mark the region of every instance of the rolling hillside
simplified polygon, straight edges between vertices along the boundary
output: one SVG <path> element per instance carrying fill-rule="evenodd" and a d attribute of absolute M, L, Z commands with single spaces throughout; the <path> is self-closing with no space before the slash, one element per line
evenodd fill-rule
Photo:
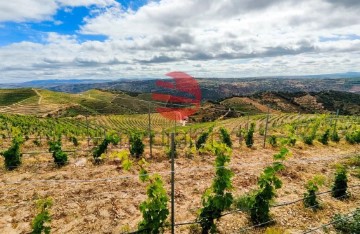
<path fill-rule="evenodd" d="M 71 94 L 51 91 L 47 90 L 27 89 L 0 90 L 0 113 L 30 114 L 31 115 L 46 116 L 50 115 L 59 116 L 72 116 L 90 114 L 88 115 L 107 114 L 123 114 L 146 113 L 148 112 L 148 104 L 137 97 L 131 96 L 122 92 L 115 92 L 96 90 L 91 90 L 77 94 Z M 156 106 L 152 106 L 152 108 L 156 108 Z"/>

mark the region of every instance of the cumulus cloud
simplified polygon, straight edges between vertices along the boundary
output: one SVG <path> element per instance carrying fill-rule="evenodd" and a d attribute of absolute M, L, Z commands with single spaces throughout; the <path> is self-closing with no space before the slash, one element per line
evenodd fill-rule
<path fill-rule="evenodd" d="M 67 7 L 90 6 L 95 5 L 100 7 L 115 6 L 120 6 L 115 0 L 13 0 L 9 1 L 5 0 L 0 2 L 0 21 L 13 21 L 17 22 L 30 21 L 39 21 L 48 20 L 52 19 L 52 16 L 56 13 L 59 8 L 63 7 Z"/>
<path fill-rule="evenodd" d="M 57 33 L 48 33 L 43 43 L 22 42 L 0 47 L 1 64 L 0 69 L 4 76 L 16 78 L 37 77 L 84 77 L 107 78 L 130 77 L 158 77 L 172 70 L 181 70 L 189 72 L 195 76 L 222 77 L 256 76 L 263 75 L 289 75 L 323 73 L 342 72 L 360 70 L 360 21 L 358 16 L 360 9 L 359 1 L 307 0 L 302 1 L 288 0 L 184 0 L 180 1 L 174 0 L 151 1 L 137 10 L 126 9 L 112 0 L 46 0 L 49 9 L 44 9 L 41 14 L 34 12 L 32 16 L 19 12 L 20 18 L 10 20 L 39 19 L 49 17 L 60 7 L 67 7 L 96 5 L 102 9 L 93 11 L 86 18 L 77 35 L 61 35 Z M 104 35 L 107 39 L 103 41 L 87 41 L 79 40 L 79 35 Z M 30 5 L 41 0 L 26 0 Z M 4 19 L 11 16 L 0 15 Z M 3 7 L 0 2 L 0 12 Z"/>

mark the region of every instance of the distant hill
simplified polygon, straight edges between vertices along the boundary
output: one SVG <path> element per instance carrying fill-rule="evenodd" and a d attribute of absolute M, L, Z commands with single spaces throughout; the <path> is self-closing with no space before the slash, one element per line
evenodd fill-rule
<path fill-rule="evenodd" d="M 279 91 L 262 91 L 247 95 L 234 95 L 231 97 L 226 97 L 233 91 L 226 91 L 225 87 L 220 87 L 221 93 L 214 87 L 202 93 L 206 95 L 214 94 L 213 98 L 225 96 L 225 98 L 216 101 L 208 100 L 204 100 L 200 110 L 189 119 L 194 122 L 202 122 L 247 115 L 266 113 L 269 107 L 272 113 L 288 112 L 289 113 L 326 113 L 335 112 L 338 108 L 341 114 L 350 115 L 360 115 L 360 94 L 356 93 L 337 91 L 304 92 L 302 91 L 291 92 Z M 141 93 L 133 91 L 118 91 L 116 86 L 109 90 L 92 89 L 87 91 L 75 94 L 60 92 L 56 92 L 44 89 L 0 89 L 0 113 L 7 113 L 28 114 L 44 116 L 66 116 L 89 115 L 120 114 L 142 114 L 148 112 L 149 104 L 145 101 L 152 101 L 151 92 Z M 138 86 L 138 90 L 146 90 L 145 85 L 149 83 L 144 83 Z M 159 105 L 154 103 L 150 108 L 153 113 Z M 257 88 L 249 90 L 250 94 Z M 210 82 L 207 87 L 212 87 Z M 201 84 L 205 80 L 200 80 Z M 160 90 L 156 87 L 153 89 Z"/>
<path fill-rule="evenodd" d="M 198 80 L 202 93 L 203 100 L 210 100 L 215 101 L 233 96 L 239 96 L 250 95 L 264 91 L 287 92 L 320 92 L 326 90 L 331 90 L 358 93 L 360 93 L 360 78 L 275 78 L 256 78 L 234 79 L 221 79 L 215 78 L 209 79 L 199 78 Z M 56 91 L 72 93 L 77 93 L 92 89 L 97 89 L 134 92 L 147 93 L 158 92 L 163 90 L 155 85 L 157 80 L 135 80 L 131 81 L 127 80 L 117 81 L 102 83 L 76 84 L 69 84 L 50 87 L 51 90 Z"/>
<path fill-rule="evenodd" d="M 0 113 L 5 113 L 28 114 L 42 116 L 69 116 L 86 115 L 109 114 L 123 114 L 148 113 L 148 104 L 142 100 L 147 97 L 144 93 L 137 97 L 140 94 L 132 94 L 132 96 L 123 92 L 114 91 L 90 90 L 77 94 L 71 94 L 40 89 L 11 89 L 1 90 L 0 88 Z M 154 105 L 150 107 L 152 112 L 158 106 Z"/>

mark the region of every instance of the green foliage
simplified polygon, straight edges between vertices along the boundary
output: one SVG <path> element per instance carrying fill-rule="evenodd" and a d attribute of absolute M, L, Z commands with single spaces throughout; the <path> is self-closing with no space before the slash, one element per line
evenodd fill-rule
<path fill-rule="evenodd" d="M 322 134 L 319 140 L 323 145 L 328 145 L 328 143 L 330 135 L 330 129 L 327 129 L 324 134 Z"/>
<path fill-rule="evenodd" d="M 360 144 L 360 130 L 357 130 L 353 132 L 348 132 L 345 137 L 346 141 L 351 144 Z"/>
<path fill-rule="evenodd" d="M 277 145 L 277 137 L 273 135 L 271 137 L 270 135 L 269 142 L 272 147 L 276 147 Z"/>
<path fill-rule="evenodd" d="M 232 184 L 231 179 L 234 173 L 229 169 L 225 167 L 230 161 L 231 149 L 224 144 L 215 144 L 214 149 L 216 156 L 215 164 L 216 168 L 216 175 L 213 182 L 211 187 L 207 190 L 203 196 L 202 201 L 203 208 L 200 210 L 200 214 L 198 219 L 202 228 L 202 233 L 216 233 L 217 230 L 214 221 L 220 218 L 223 211 L 230 208 L 233 200 L 232 194 L 226 191 L 232 190 Z"/>
<path fill-rule="evenodd" d="M 334 183 L 332 187 L 332 196 L 335 198 L 341 199 L 346 198 L 347 194 L 347 186 L 348 188 L 347 181 L 348 183 L 347 175 L 347 171 L 345 167 L 343 166 L 339 166 L 336 171 L 335 175 L 335 179 Z"/>
<path fill-rule="evenodd" d="M 111 153 L 110 158 L 111 159 L 115 159 L 115 158 L 121 161 L 121 165 L 124 170 L 128 171 L 132 167 L 133 163 L 130 158 L 129 152 L 125 150 L 123 150 L 119 152 L 115 152 Z"/>
<path fill-rule="evenodd" d="M 49 152 L 52 152 L 52 154 L 55 164 L 60 167 L 66 165 L 67 161 L 68 163 L 68 158 L 66 153 L 62 151 L 62 148 L 61 137 L 59 137 L 58 141 L 49 142 L 49 147 L 50 145 Z"/>
<path fill-rule="evenodd" d="M 99 163 L 101 160 L 101 156 L 106 152 L 108 145 L 112 143 L 112 144 L 117 145 L 120 139 L 119 138 L 116 134 L 112 133 L 112 134 L 107 135 L 100 145 L 96 146 L 93 151 L 93 155 L 95 162 L 95 163 Z"/>
<path fill-rule="evenodd" d="M 253 146 L 254 142 L 253 136 L 255 129 L 255 123 L 252 123 L 251 122 L 250 127 L 248 131 L 245 135 L 245 142 L 248 148 L 251 148 Z"/>
<path fill-rule="evenodd" d="M 205 144 L 212 130 L 212 128 L 210 128 L 207 132 L 203 132 L 199 137 L 198 140 L 197 139 L 195 146 L 196 144 L 196 149 L 198 150 L 204 147 Z"/>
<path fill-rule="evenodd" d="M 340 138 L 336 129 L 334 129 L 331 135 L 331 140 L 334 142 L 339 142 L 340 140 Z"/>
<path fill-rule="evenodd" d="M 305 192 L 304 194 L 304 198 L 303 203 L 304 201 L 304 206 L 308 208 L 312 208 L 314 210 L 320 208 L 319 203 L 317 200 L 316 192 L 319 190 L 319 186 L 321 186 L 323 185 L 325 181 L 325 177 L 323 176 L 317 175 L 319 176 L 315 176 L 312 180 L 309 180 L 305 187 L 307 190 L 306 194 Z"/>
<path fill-rule="evenodd" d="M 162 180 L 160 176 L 156 174 L 150 177 L 147 172 L 141 164 L 140 180 L 144 182 L 148 181 L 147 194 L 148 198 L 140 204 L 140 210 L 142 214 L 142 221 L 138 225 L 139 233 L 144 233 L 157 234 L 163 231 L 163 227 L 167 218 L 169 214 L 169 211 L 167 207 L 168 197 Z"/>
<path fill-rule="evenodd" d="M 288 135 L 289 134 L 287 139 L 286 140 L 285 144 L 292 146 L 295 146 L 297 140 L 295 134 L 295 127 L 292 125 L 289 124 L 285 126 L 287 131 L 288 131 Z"/>
<path fill-rule="evenodd" d="M 43 200 L 39 200 L 37 203 L 38 212 L 39 212 L 32 222 L 32 230 L 31 234 L 40 234 L 44 233 L 45 234 L 49 234 L 51 229 L 50 225 L 51 217 L 49 211 L 52 205 L 52 200 L 49 198 Z"/>
<path fill-rule="evenodd" d="M 220 128 L 220 132 L 221 136 L 220 134 L 221 140 L 222 142 L 228 146 L 226 147 L 232 148 L 232 142 L 230 136 L 230 135 L 226 129 L 224 128 Z"/>
<path fill-rule="evenodd" d="M 313 141 L 314 141 L 316 137 L 316 133 L 320 124 L 319 121 L 316 121 L 314 124 L 310 125 L 310 127 L 308 131 L 310 133 L 307 135 L 303 135 L 303 140 L 305 144 L 309 145 L 313 145 Z"/>
<path fill-rule="evenodd" d="M 357 208 L 356 210 L 351 217 L 344 215 L 336 214 L 333 218 L 332 220 L 334 228 L 336 229 L 338 233 L 345 234 L 351 234 L 360 233 L 360 208 Z"/>
<path fill-rule="evenodd" d="M 5 168 L 8 170 L 13 170 L 17 168 L 21 165 L 21 159 L 22 155 L 20 151 L 20 147 L 23 142 L 22 138 L 21 136 L 17 136 L 12 140 L 12 144 L 9 149 L 4 152 L 1 153 L 2 157 L 3 155 L 5 159 Z"/>
<path fill-rule="evenodd" d="M 274 155 L 273 157 L 275 161 L 271 166 L 266 167 L 260 176 L 258 183 L 259 189 L 253 192 L 249 195 L 242 198 L 238 200 L 237 207 L 241 206 L 246 211 L 250 212 L 251 221 L 256 225 L 260 224 L 263 226 L 270 223 L 271 220 L 270 215 L 270 206 L 276 194 L 275 190 L 281 188 L 282 184 L 281 180 L 277 177 L 277 173 L 285 168 L 283 164 L 279 161 L 285 160 L 290 153 L 287 148 L 282 148 L 279 153 Z"/>
<path fill-rule="evenodd" d="M 130 153 L 131 155 L 136 157 L 137 158 L 138 158 L 143 154 L 145 146 L 143 142 L 142 141 L 142 137 L 140 133 L 136 132 L 132 133 L 131 133 L 129 138 L 130 140 L 130 149 L 129 147 Z"/>

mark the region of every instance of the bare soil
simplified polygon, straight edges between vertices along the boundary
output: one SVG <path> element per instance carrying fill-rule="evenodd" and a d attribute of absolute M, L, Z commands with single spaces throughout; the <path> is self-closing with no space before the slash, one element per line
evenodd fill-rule
<path fill-rule="evenodd" d="M 146 199 L 146 183 L 141 183 L 138 178 L 139 167 L 134 164 L 130 171 L 124 171 L 116 160 L 106 160 L 102 165 L 94 165 L 91 160 L 91 156 L 85 152 L 74 155 L 70 154 L 70 164 L 60 169 L 53 166 L 51 154 L 31 155 L 23 156 L 23 165 L 18 169 L 11 172 L 5 171 L 1 157 L 0 204 L 0 233 L 29 233 L 31 229 L 31 222 L 36 214 L 35 201 L 40 198 L 52 197 L 54 204 L 51 210 L 52 218 L 51 227 L 53 233 L 119 233 L 136 230 L 137 224 L 141 219 L 139 208 L 140 203 Z M 325 191 L 330 189 L 335 169 L 334 165 L 355 154 L 360 152 L 360 145 L 349 145 L 343 142 L 338 144 L 308 146 L 298 145 L 291 149 L 293 156 L 286 161 L 286 170 L 281 173 L 283 187 L 278 190 L 275 203 L 281 203 L 301 199 L 305 191 L 304 184 L 316 174 L 325 175 L 328 179 L 325 185 L 320 190 Z M 176 223 L 195 220 L 201 205 L 201 197 L 205 190 L 211 185 L 214 174 L 214 155 L 196 156 L 190 159 L 181 154 L 176 160 L 176 194 L 175 199 Z M 336 213 L 347 213 L 360 206 L 360 187 L 350 188 L 351 196 L 348 200 L 341 201 L 334 199 L 328 193 L 320 196 L 322 209 L 316 212 L 304 208 L 302 202 L 270 209 L 275 222 L 274 227 L 280 227 L 290 233 L 301 233 L 307 229 L 319 226 L 330 221 L 332 216 Z M 233 181 L 233 194 L 237 196 L 245 194 L 255 188 L 258 176 L 265 167 L 272 162 L 272 157 L 279 149 L 269 147 L 265 149 L 248 149 L 244 147 L 234 149 L 230 166 L 235 174 Z M 239 212 L 222 217 L 218 222 L 219 233 L 239 233 L 244 227 L 251 226 L 247 215 Z M 154 157 L 148 160 L 150 173 L 158 172 L 163 178 L 170 196 L 170 164 L 161 147 L 154 150 Z M 189 233 L 198 231 L 198 226 L 184 225 L 176 228 L 176 233 Z M 349 175 L 349 186 L 360 184 L 360 179 Z M 263 233 L 265 228 L 250 228 L 245 232 L 254 233 Z M 314 233 L 325 233 L 322 228 Z M 117 147 L 111 151 L 119 151 Z"/>

